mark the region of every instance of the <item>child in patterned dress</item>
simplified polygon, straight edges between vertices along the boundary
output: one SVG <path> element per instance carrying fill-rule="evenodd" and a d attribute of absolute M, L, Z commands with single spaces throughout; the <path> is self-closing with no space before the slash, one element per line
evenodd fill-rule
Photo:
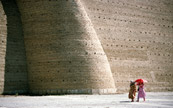
<path fill-rule="evenodd" d="M 143 98 L 144 102 L 145 100 L 145 98 L 146 94 L 144 88 L 144 83 L 140 83 L 139 82 L 138 87 L 139 85 L 138 92 L 137 102 L 139 102 L 139 99 L 142 98 Z"/>

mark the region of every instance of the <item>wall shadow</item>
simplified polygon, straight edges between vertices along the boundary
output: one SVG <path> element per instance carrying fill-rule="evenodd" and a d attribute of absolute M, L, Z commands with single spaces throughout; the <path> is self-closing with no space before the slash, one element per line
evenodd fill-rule
<path fill-rule="evenodd" d="M 7 18 L 7 36 L 6 51 L 5 66 L 4 85 L 4 90 L 3 94 L 26 94 L 28 91 L 27 75 L 26 56 L 25 50 L 23 33 L 22 24 L 19 11 L 16 3 L 15 0 L 2 0 L 1 3 L 2 1 L 3 8 Z"/>

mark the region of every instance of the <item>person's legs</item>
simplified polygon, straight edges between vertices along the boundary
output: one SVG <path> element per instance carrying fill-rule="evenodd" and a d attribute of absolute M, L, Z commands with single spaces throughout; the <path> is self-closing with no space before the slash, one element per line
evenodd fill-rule
<path fill-rule="evenodd" d="M 138 91 L 137 102 L 139 102 L 139 93 Z"/>
<path fill-rule="evenodd" d="M 137 102 L 139 102 L 139 96 L 137 99 Z"/>
<path fill-rule="evenodd" d="M 145 97 L 143 99 L 145 102 Z"/>

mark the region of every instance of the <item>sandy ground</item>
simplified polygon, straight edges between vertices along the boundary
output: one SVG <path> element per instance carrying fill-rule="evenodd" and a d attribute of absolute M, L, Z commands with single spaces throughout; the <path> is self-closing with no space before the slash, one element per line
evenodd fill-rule
<path fill-rule="evenodd" d="M 51 96 L 0 96 L 0 108 L 173 108 L 173 92 L 158 92 L 154 93 L 150 92 L 147 92 L 147 95 L 146 100 L 144 103 L 142 98 L 141 100 L 140 98 L 140 102 L 130 102 L 131 100 L 126 97 L 128 97 L 128 93 L 124 94 L 106 95 L 71 95 Z"/>

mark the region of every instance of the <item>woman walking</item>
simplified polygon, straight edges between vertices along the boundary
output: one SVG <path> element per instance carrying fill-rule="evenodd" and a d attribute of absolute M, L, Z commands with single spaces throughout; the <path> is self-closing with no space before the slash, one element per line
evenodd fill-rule
<path fill-rule="evenodd" d="M 130 88 L 128 97 L 130 97 L 128 98 L 133 100 L 130 102 L 134 102 L 134 101 L 136 94 L 136 86 L 135 82 L 131 81 L 130 84 Z"/>

